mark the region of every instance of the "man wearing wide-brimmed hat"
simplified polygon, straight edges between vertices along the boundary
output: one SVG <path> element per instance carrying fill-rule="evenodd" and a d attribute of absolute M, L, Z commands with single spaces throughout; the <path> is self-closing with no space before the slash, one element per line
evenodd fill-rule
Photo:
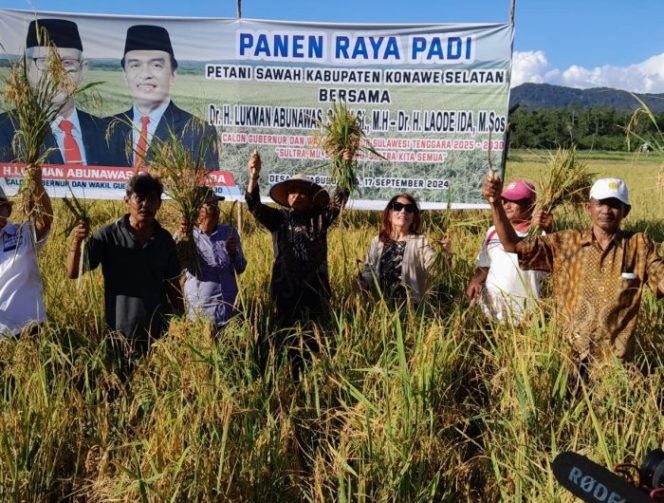
<path fill-rule="evenodd" d="M 283 209 L 274 208 L 261 203 L 258 184 L 261 167 L 261 157 L 255 151 L 249 162 L 249 180 L 246 197 L 249 209 L 256 219 L 272 233 L 274 254 L 271 289 L 272 298 L 275 304 L 279 324 L 283 327 L 293 327 L 298 321 L 317 320 L 326 313 L 331 292 L 328 275 L 327 252 L 327 230 L 337 217 L 348 198 L 348 192 L 337 190 L 332 197 L 319 185 L 300 175 L 278 183 L 271 188 L 270 195 Z"/>
<path fill-rule="evenodd" d="M 658 255 L 656 244 L 642 233 L 621 231 L 621 223 L 631 210 L 626 183 L 616 178 L 597 179 L 590 191 L 590 200 L 585 206 L 592 223 L 591 229 L 583 231 L 567 230 L 540 236 L 521 239 L 509 222 L 500 198 L 502 181 L 488 177 L 484 183 L 483 194 L 490 202 L 496 231 L 506 251 L 518 254 L 520 268 L 548 271 L 552 274 L 554 299 L 557 319 L 570 343 L 576 360 L 590 363 L 611 355 L 623 360 L 631 358 L 634 345 L 634 333 L 644 285 L 648 285 L 658 298 L 664 296 L 664 260 Z"/>
<path fill-rule="evenodd" d="M 41 183 L 41 173 L 37 173 L 34 197 L 42 211 L 34 220 L 19 224 L 12 223 L 9 219 L 12 212 L 12 204 L 0 186 L 0 337 L 18 336 L 25 327 L 32 327 L 33 331 L 46 320 L 42 291 L 42 283 L 36 255 L 43 247 L 51 227 L 53 213 L 50 200 Z"/>
<path fill-rule="evenodd" d="M 48 150 L 47 163 L 66 164 L 104 165 L 109 163 L 107 142 L 105 141 L 106 121 L 85 112 L 77 108 L 71 93 L 63 92 L 54 97 L 54 105 L 62 107 L 58 117 L 51 123 L 51 134 L 47 136 L 44 147 Z M 45 71 L 49 71 L 49 56 L 54 46 L 69 80 L 77 87 L 85 80 L 89 64 L 83 58 L 83 46 L 76 23 L 68 20 L 48 18 L 33 21 L 29 24 L 26 42 L 27 74 L 29 82 L 33 87 L 37 86 Z M 0 160 L 7 162 L 18 160 L 13 148 L 12 143 L 16 128 L 16 121 L 12 119 L 13 111 L 0 115 Z"/>
<path fill-rule="evenodd" d="M 111 149 L 118 156 L 115 160 L 116 165 L 140 167 L 150 159 L 150 149 L 159 147 L 174 136 L 188 151 L 193 162 L 210 170 L 219 169 L 218 152 L 218 137 L 215 128 L 198 119 L 191 114 L 177 107 L 171 100 L 171 88 L 176 78 L 178 65 L 168 32 L 164 27 L 153 25 L 133 25 L 127 30 L 124 53 L 121 63 L 133 102 L 132 108 L 123 113 L 111 117 Z"/>
<path fill-rule="evenodd" d="M 217 194 L 213 187 L 200 187 L 205 193 L 205 201 L 199 212 L 198 219 L 192 233 L 198 254 L 198 271 L 185 269 L 184 293 L 188 317 L 194 319 L 200 316 L 207 318 L 216 328 L 220 328 L 227 323 L 230 318 L 237 314 L 236 303 L 238 288 L 236 276 L 244 272 L 247 262 L 244 256 L 238 232 L 233 226 L 220 223 L 220 213 L 219 202 L 224 200 L 223 196 Z M 186 222 L 182 222 L 176 240 L 186 232 Z"/>

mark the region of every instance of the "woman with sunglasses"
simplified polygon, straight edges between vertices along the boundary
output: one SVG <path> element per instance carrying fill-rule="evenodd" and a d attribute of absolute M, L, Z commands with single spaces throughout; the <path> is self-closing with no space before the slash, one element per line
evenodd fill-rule
<path fill-rule="evenodd" d="M 409 297 L 419 304 L 425 297 L 428 277 L 434 262 L 434 251 L 420 231 L 421 226 L 420 211 L 415 199 L 410 194 L 404 193 L 392 197 L 382 214 L 382 227 L 378 236 L 373 239 L 366 257 L 364 269 L 359 277 L 363 288 L 378 286 L 384 297 L 400 303 Z M 448 254 L 451 250 L 451 242 L 445 239 L 441 244 Z"/>

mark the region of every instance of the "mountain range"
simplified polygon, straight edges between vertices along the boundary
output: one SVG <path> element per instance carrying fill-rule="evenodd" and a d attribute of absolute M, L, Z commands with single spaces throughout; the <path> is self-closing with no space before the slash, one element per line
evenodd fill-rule
<path fill-rule="evenodd" d="M 633 112 L 640 104 L 630 92 L 609 88 L 602 88 L 580 89 L 546 84 L 524 83 L 512 89 L 510 99 L 510 109 L 517 105 L 531 109 L 549 109 L 562 108 L 570 106 L 577 106 L 581 108 L 602 107 L 607 107 L 626 112 Z M 658 114 L 664 111 L 664 94 L 639 94 L 638 96 L 649 106 L 653 113 Z"/>

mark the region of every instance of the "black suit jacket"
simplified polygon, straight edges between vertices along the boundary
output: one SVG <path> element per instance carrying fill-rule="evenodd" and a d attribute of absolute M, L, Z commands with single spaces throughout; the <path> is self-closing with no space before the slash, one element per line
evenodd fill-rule
<path fill-rule="evenodd" d="M 88 165 L 112 165 L 108 146 L 105 137 L 108 121 L 77 109 L 78 116 L 84 145 L 78 145 L 85 150 L 85 157 Z M 11 116 L 11 112 L 0 114 L 0 162 L 12 162 L 17 160 L 17 156 L 12 147 L 12 143 L 16 128 Z M 51 132 L 46 138 L 44 148 L 50 150 L 45 162 L 52 164 L 64 164 L 64 158 L 57 144 L 55 137 Z"/>
<path fill-rule="evenodd" d="M 202 157 L 202 164 L 209 170 L 219 170 L 218 145 L 218 135 L 216 129 L 178 107 L 171 100 L 158 124 L 152 139 L 151 146 L 157 138 L 157 143 L 166 142 L 171 138 L 170 133 L 174 133 L 189 152 L 193 159 L 197 160 Z M 132 148 L 133 108 L 126 112 L 115 115 L 109 118 L 110 149 L 112 153 L 114 165 L 121 166 L 133 166 L 133 155 Z M 148 147 L 147 159 L 151 159 L 150 147 Z"/>

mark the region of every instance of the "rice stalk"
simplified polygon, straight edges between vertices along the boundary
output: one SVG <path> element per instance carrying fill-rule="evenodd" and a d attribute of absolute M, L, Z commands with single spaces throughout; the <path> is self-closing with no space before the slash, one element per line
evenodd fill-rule
<path fill-rule="evenodd" d="M 637 108 L 633 113 L 628 124 L 625 129 L 627 146 L 628 151 L 631 151 L 634 141 L 637 140 L 642 145 L 646 143 L 652 145 L 653 149 L 660 152 L 664 152 L 664 133 L 659 126 L 656 117 L 648 106 L 639 96 L 632 94 L 639 104 Z M 656 132 L 653 135 L 645 136 L 639 132 L 639 123 L 644 116 Z"/>
<path fill-rule="evenodd" d="M 205 153 L 209 145 L 205 145 L 203 138 L 195 153 L 190 151 L 174 131 L 170 130 L 168 136 L 164 141 L 154 138 L 150 147 L 150 156 L 148 160 L 149 169 L 161 179 L 163 184 L 166 195 L 174 201 L 185 225 L 186 230 L 184 236 L 179 236 L 178 245 L 178 253 L 182 265 L 193 272 L 199 271 L 198 255 L 193 237 L 193 228 L 198 218 L 199 212 L 206 200 L 207 192 L 203 189 L 207 176 L 207 172 L 205 168 Z"/>
<path fill-rule="evenodd" d="M 664 152 L 664 132 L 660 128 L 656 117 L 648 106 L 639 96 L 632 94 L 639 104 L 638 108 L 634 111 L 626 128 L 626 139 L 628 152 L 632 150 L 632 143 L 636 140 L 642 145 L 650 145 L 655 151 L 660 153 Z M 639 132 L 639 125 L 640 121 L 644 116 L 650 124 L 655 129 L 655 133 L 647 136 L 645 136 Z M 657 181 L 656 185 L 660 190 L 664 190 L 664 164 L 657 173 Z"/>
<path fill-rule="evenodd" d="M 534 211 L 542 210 L 550 214 L 556 208 L 565 204 L 571 205 L 576 207 L 588 201 L 589 193 L 595 174 L 590 171 L 587 163 L 578 160 L 575 147 L 568 149 L 559 148 L 555 153 L 550 153 L 545 174 L 540 180 L 537 200 Z M 540 232 L 535 226 L 530 226 L 529 235 L 534 235 Z"/>
<path fill-rule="evenodd" d="M 320 129 L 315 136 L 315 140 L 323 149 L 330 160 L 331 170 L 330 174 L 337 187 L 350 193 L 358 188 L 359 182 L 356 174 L 358 154 L 369 153 L 384 159 L 368 141 L 357 116 L 349 110 L 344 102 L 336 102 L 329 111 L 325 122 L 319 122 Z"/>
<path fill-rule="evenodd" d="M 33 220 L 41 218 L 43 210 L 39 201 L 35 198 L 37 175 L 51 151 L 44 148 L 45 141 L 51 133 L 51 125 L 61 112 L 69 100 L 99 83 L 92 83 L 79 87 L 69 77 L 55 46 L 51 43 L 45 30 L 41 29 L 37 31 L 41 45 L 49 48 L 46 71 L 41 72 L 37 81 L 31 84 L 29 77 L 29 66 L 31 62 L 25 54 L 12 65 L 4 84 L 4 99 L 13 109 L 8 113 L 16 131 L 12 141 L 12 148 L 16 156 L 15 161 L 25 165 L 25 174 L 19 190 L 19 207 L 27 217 Z"/>

